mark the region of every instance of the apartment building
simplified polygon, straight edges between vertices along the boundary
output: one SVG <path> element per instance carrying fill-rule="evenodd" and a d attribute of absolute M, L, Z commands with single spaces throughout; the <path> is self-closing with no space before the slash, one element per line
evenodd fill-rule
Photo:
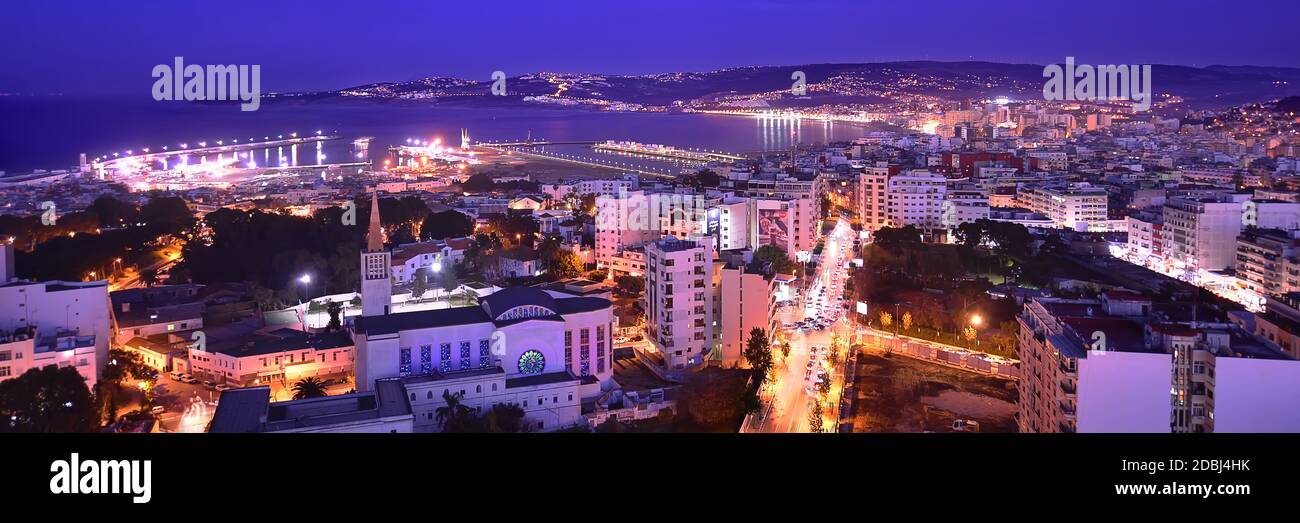
<path fill-rule="evenodd" d="M 753 328 L 759 328 L 770 336 L 775 332 L 775 286 L 772 275 L 749 271 L 744 265 L 718 263 L 715 269 L 715 294 L 714 301 L 717 321 L 718 349 L 713 358 L 728 367 L 744 364 L 743 350 Z"/>
<path fill-rule="evenodd" d="M 1290 406 L 1300 399 L 1300 362 L 1231 324 L 1210 322 L 1174 322 L 1155 312 L 1150 299 L 1125 291 L 1110 291 L 1098 299 L 1080 300 L 1037 298 L 1027 302 L 1018 320 L 1020 325 L 1018 350 L 1021 362 L 1018 421 L 1020 432 L 1289 432 L 1300 430 L 1300 413 Z"/>
<path fill-rule="evenodd" d="M 886 214 L 889 225 L 893 227 L 902 227 L 911 225 L 924 230 L 937 230 L 943 228 L 942 212 L 947 190 L 947 179 L 941 174 L 918 170 L 913 170 L 908 173 L 890 176 L 886 183 Z"/>
<path fill-rule="evenodd" d="M 1085 183 L 1056 184 L 1026 187 L 1017 192 L 1016 201 L 1019 206 L 1046 215 L 1052 222 L 1055 227 L 1082 230 L 1099 227 L 1108 220 L 1108 194 L 1104 189 Z"/>
<path fill-rule="evenodd" d="M 3 244 L 0 248 L 0 381 L 16 377 L 30 369 L 51 365 L 75 367 L 92 388 L 102 374 L 102 366 L 107 359 L 112 333 L 107 281 L 79 282 L 31 282 L 16 279 L 13 245 Z"/>
<path fill-rule="evenodd" d="M 1163 221 L 1166 257 L 1176 264 L 1180 264 L 1192 271 L 1201 270 L 1214 271 L 1232 268 L 1236 257 L 1236 239 L 1242 229 L 1242 202 L 1231 196 L 1226 197 L 1170 198 L 1163 208 Z"/>
<path fill-rule="evenodd" d="M 888 225 L 889 221 L 887 212 L 888 208 L 886 191 L 888 179 L 891 173 L 891 168 L 884 166 L 866 167 L 864 172 L 859 175 L 857 194 L 858 201 L 857 210 L 859 219 L 864 231 L 872 232 Z"/>
<path fill-rule="evenodd" d="M 697 241 L 667 237 L 646 245 L 646 336 L 652 348 L 663 357 L 665 367 L 669 369 L 681 369 L 701 364 L 709 358 L 715 338 L 714 331 L 716 326 L 713 316 L 713 255 L 712 240 L 707 238 Z"/>
<path fill-rule="evenodd" d="M 1295 249 L 1300 243 L 1300 230 L 1287 231 L 1278 229 L 1262 229 L 1248 226 L 1237 238 L 1236 245 L 1235 274 L 1240 284 L 1245 288 L 1262 296 L 1269 295 L 1279 295 L 1300 290 L 1300 274 L 1289 274 L 1288 271 L 1297 272 L 1297 267 L 1300 263 L 1295 260 Z"/>

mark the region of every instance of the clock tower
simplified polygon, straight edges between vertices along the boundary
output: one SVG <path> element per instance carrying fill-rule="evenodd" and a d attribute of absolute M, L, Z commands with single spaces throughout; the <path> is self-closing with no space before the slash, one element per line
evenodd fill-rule
<path fill-rule="evenodd" d="M 362 317 L 385 315 L 390 312 L 392 287 L 391 280 L 391 253 L 385 250 L 378 206 L 377 187 L 372 192 L 372 199 L 369 226 L 367 234 L 367 246 L 360 255 L 361 268 L 360 272 L 361 280 Z"/>

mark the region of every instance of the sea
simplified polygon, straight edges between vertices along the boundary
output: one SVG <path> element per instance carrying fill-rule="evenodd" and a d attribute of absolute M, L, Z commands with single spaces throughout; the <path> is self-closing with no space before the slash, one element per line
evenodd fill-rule
<path fill-rule="evenodd" d="M 813 145 L 862 137 L 869 129 L 859 124 L 690 113 L 615 112 L 586 109 L 523 106 L 487 107 L 415 101 L 324 99 L 302 100 L 264 99 L 259 111 L 243 112 L 233 103 L 158 102 L 148 98 L 0 97 L 0 170 L 9 175 L 25 174 L 37 169 L 54 170 L 76 166 L 80 152 L 91 158 L 149 150 L 176 149 L 179 145 L 254 140 L 320 132 L 343 137 L 322 145 L 326 163 L 342 162 L 352 154 L 352 140 L 372 136 L 372 150 L 415 140 L 458 145 L 463 128 L 473 141 L 591 141 L 620 140 L 739 153 L 788 151 L 793 143 Z"/>

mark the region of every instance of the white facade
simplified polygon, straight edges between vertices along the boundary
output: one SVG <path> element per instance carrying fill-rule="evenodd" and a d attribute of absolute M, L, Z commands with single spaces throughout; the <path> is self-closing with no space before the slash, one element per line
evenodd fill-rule
<path fill-rule="evenodd" d="M 1091 186 L 1086 183 L 1074 184 L 1024 188 L 1017 193 L 1016 200 L 1017 204 L 1032 211 L 1046 215 L 1052 222 L 1055 227 L 1082 230 L 1097 229 L 1108 220 L 1108 193 L 1103 189 Z"/>
<path fill-rule="evenodd" d="M 12 245 L 1 245 L 0 251 L 0 341 L 0 357 L 0 381 L 18 376 L 27 369 L 46 365 L 75 366 L 92 387 L 102 374 L 102 365 L 106 361 L 112 336 L 107 283 L 103 281 L 85 282 L 28 282 L 15 280 Z"/>
<path fill-rule="evenodd" d="M 1242 204 L 1228 199 L 1202 198 L 1171 198 L 1163 208 L 1165 256 L 1173 261 L 1183 263 L 1188 269 L 1213 271 L 1232 268 L 1235 262 L 1236 239 L 1242 229 Z"/>
<path fill-rule="evenodd" d="M 903 227 L 908 225 L 930 230 L 943 228 L 942 212 L 947 190 L 946 179 L 943 175 L 926 171 L 912 171 L 908 174 L 889 177 L 886 190 L 887 196 L 887 214 L 889 225 L 893 227 Z"/>
<path fill-rule="evenodd" d="M 679 369 L 698 365 L 706 361 L 713 347 L 715 323 L 713 316 L 713 251 L 711 238 L 699 242 L 666 238 L 646 246 L 647 269 L 645 298 L 647 304 L 646 335 L 652 347 L 663 356 L 666 368 Z"/>

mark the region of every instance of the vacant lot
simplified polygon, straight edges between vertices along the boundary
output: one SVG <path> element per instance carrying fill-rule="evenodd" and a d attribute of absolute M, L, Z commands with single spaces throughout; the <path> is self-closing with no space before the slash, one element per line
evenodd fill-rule
<path fill-rule="evenodd" d="M 1009 381 L 954 369 L 901 356 L 886 356 L 868 352 L 859 355 L 855 380 L 856 396 L 852 412 L 855 432 L 950 432 L 953 419 L 971 419 L 980 422 L 982 432 L 1016 432 L 1014 417 L 1016 396 L 1015 388 L 1008 388 Z"/>

